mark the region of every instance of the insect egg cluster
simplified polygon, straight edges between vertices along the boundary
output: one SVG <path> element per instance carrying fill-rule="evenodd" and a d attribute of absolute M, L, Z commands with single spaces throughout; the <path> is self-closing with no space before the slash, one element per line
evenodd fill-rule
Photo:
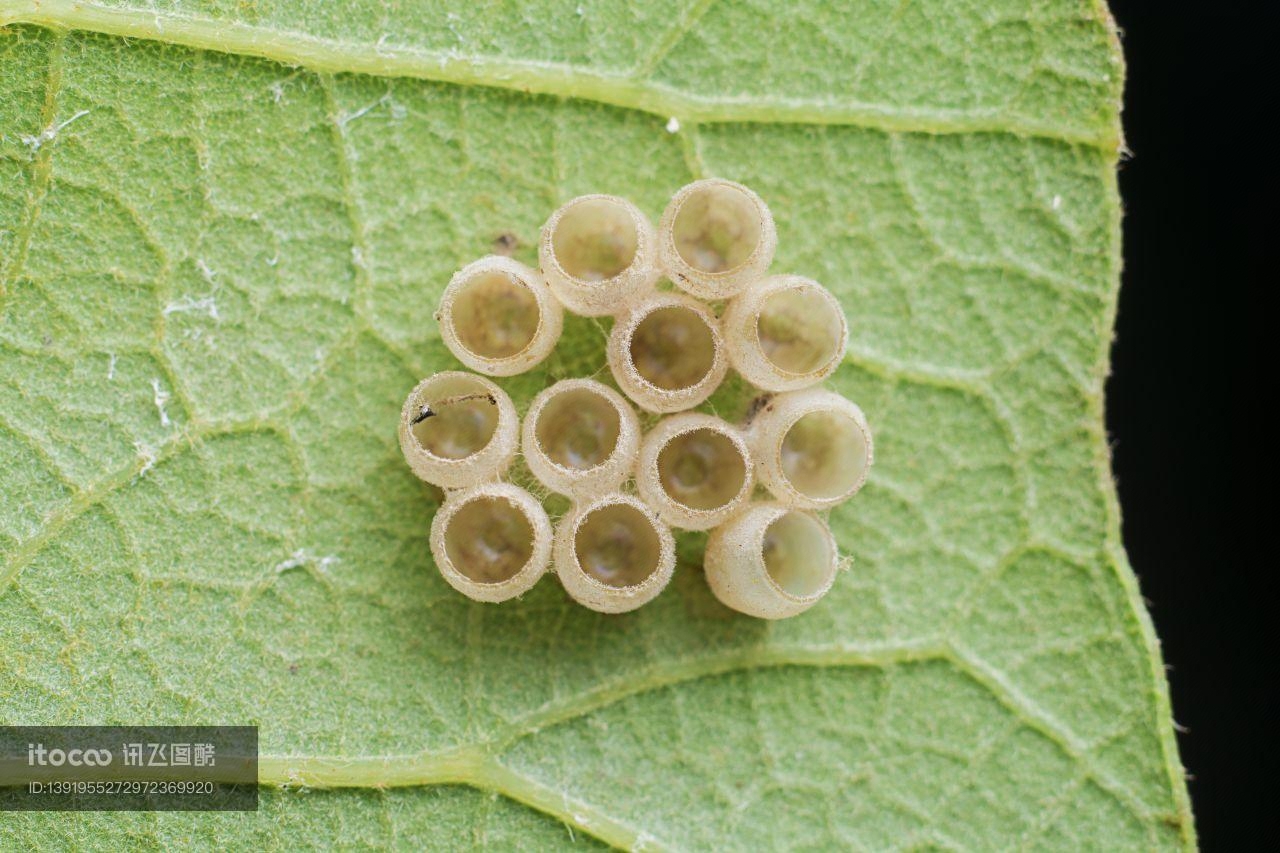
<path fill-rule="evenodd" d="M 797 615 L 829 591 L 840 563 L 836 543 L 822 514 L 860 490 L 873 458 L 868 422 L 856 404 L 820 386 L 844 358 L 847 322 L 836 298 L 817 282 L 795 275 L 768 275 L 777 242 L 773 216 L 758 194 L 735 182 L 710 178 L 687 185 L 673 196 L 656 228 L 635 205 L 617 196 L 589 195 L 573 199 L 552 214 L 541 231 L 538 271 L 506 257 L 487 256 L 457 271 L 445 290 L 437 316 L 446 347 L 472 372 L 446 371 L 422 380 L 405 401 L 399 429 L 401 448 L 415 475 L 447 491 L 431 525 L 430 548 L 445 581 L 472 599 L 498 603 L 526 592 L 552 567 L 569 596 L 590 609 L 613 614 L 632 610 L 655 598 L 669 582 L 676 563 L 672 528 L 710 531 L 704 562 L 707 581 L 719 601 L 740 612 L 772 620 Z M 564 379 L 537 393 L 521 421 L 511 398 L 491 378 L 523 373 L 547 358 L 560 340 L 564 310 L 591 317 L 613 316 L 606 361 L 619 391 L 591 378 Z M 714 393 L 731 367 L 765 396 L 745 426 L 692 410 Z M 505 478 L 518 451 L 543 487 L 570 498 L 571 508 L 554 526 L 538 498 Z M 637 408 L 648 414 L 645 433 Z"/>

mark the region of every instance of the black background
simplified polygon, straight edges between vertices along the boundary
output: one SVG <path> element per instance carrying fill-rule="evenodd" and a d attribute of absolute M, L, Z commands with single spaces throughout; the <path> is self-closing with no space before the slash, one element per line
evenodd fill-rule
<path fill-rule="evenodd" d="M 1261 306 L 1251 305 L 1262 284 L 1261 229 L 1275 230 L 1275 219 L 1261 203 L 1271 159 L 1251 160 L 1242 126 L 1267 109 L 1276 92 L 1273 72 L 1250 72 L 1249 30 L 1275 32 L 1274 23 L 1234 3 L 1181 8 L 1181 3 L 1158 0 L 1111 0 L 1128 64 L 1124 124 L 1130 155 L 1121 165 L 1120 186 L 1125 207 L 1123 272 L 1111 379 L 1107 387 L 1107 418 L 1122 509 L 1124 541 L 1164 645 L 1182 754 L 1201 842 L 1206 849 L 1250 849 L 1261 840 L 1269 808 L 1271 733 L 1251 731 L 1265 716 L 1274 720 L 1274 700 L 1264 698 L 1265 677 L 1259 665 L 1271 656 L 1252 634 L 1263 607 L 1273 606 L 1256 585 L 1276 561 L 1245 546 L 1263 512 L 1244 508 L 1250 479 L 1260 483 L 1265 445 L 1245 436 L 1247 400 L 1260 398 L 1275 381 L 1265 364 L 1252 360 L 1246 338 Z"/>

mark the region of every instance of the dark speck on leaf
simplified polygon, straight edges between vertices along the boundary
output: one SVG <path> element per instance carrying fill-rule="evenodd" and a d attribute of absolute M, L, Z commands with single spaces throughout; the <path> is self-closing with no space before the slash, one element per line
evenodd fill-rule
<path fill-rule="evenodd" d="M 493 253 L 510 257 L 520 247 L 520 240 L 516 235 L 510 232 L 505 232 L 500 234 L 493 240 L 492 247 Z"/>

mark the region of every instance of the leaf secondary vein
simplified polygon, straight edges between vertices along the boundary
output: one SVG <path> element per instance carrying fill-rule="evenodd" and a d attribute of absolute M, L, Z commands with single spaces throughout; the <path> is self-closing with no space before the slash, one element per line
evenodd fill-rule
<path fill-rule="evenodd" d="M 564 63 L 462 55 L 456 52 L 397 46 L 360 44 L 229 21 L 141 9 L 115 8 L 72 0 L 0 0 L 0 24 L 25 23 L 151 40 L 226 53 L 254 56 L 324 72 L 406 77 L 463 85 L 483 86 L 593 101 L 693 123 L 781 123 L 855 126 L 885 131 L 942 134 L 993 132 L 1058 140 L 1089 146 L 1114 155 L 1121 143 L 1116 127 L 1090 133 L 1069 129 L 1049 121 L 1014 119 L 999 109 L 953 109 L 910 107 L 848 100 L 754 97 L 710 97 L 693 94 L 662 83 L 625 73 L 612 73 Z"/>
<path fill-rule="evenodd" d="M 0 264 L 0 297 L 4 296 L 10 287 L 18 278 L 25 264 L 31 241 L 40 212 L 40 207 L 48 190 L 52 171 L 52 156 L 55 139 L 50 137 L 36 148 L 30 166 L 32 177 L 25 210 L 18 228 L 13 252 L 7 264 Z M 58 96 L 61 84 L 64 37 L 58 37 L 52 46 L 49 54 L 45 100 L 41 113 L 42 134 L 57 129 L 57 110 Z M 5 17 L 0 13 L 0 24 Z"/>
<path fill-rule="evenodd" d="M 746 670 L 782 666 L 845 667 L 855 666 L 888 667 L 909 662 L 942 661 L 950 663 L 997 699 L 1021 724 L 1046 736 L 1081 769 L 1077 782 L 1089 780 L 1149 827 L 1158 819 L 1127 787 L 1097 766 L 1086 743 L 973 653 L 944 640 L 926 639 L 878 644 L 845 644 L 817 647 L 765 647 L 704 656 L 655 667 L 546 706 L 511 723 L 505 730 L 481 742 L 410 755 L 354 756 L 264 756 L 258 765 L 261 783 L 282 788 L 385 788 L 457 783 L 500 794 L 552 816 L 610 844 L 628 848 L 666 848 L 658 839 L 628 824 L 615 820 L 602 810 L 518 772 L 502 762 L 499 757 L 516 742 L 552 725 L 567 723 L 631 697 L 689 681 Z"/>

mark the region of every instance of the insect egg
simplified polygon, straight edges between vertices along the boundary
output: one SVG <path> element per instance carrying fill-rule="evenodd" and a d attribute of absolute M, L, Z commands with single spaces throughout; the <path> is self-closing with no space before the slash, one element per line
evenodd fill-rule
<path fill-rule="evenodd" d="M 663 420 L 643 439 L 637 464 L 636 481 L 640 495 L 669 524 L 682 529 L 703 530 L 716 526 L 734 514 L 750 496 L 753 483 L 753 467 L 747 444 L 734 428 L 720 419 L 697 413 L 683 413 Z"/>
<path fill-rule="evenodd" d="M 552 539 L 551 525 L 543 506 L 526 491 L 511 484 L 498 482 L 486 484 L 450 494 L 432 522 L 430 545 L 436 564 L 444 578 L 456 589 L 473 599 L 488 602 L 506 601 L 530 589 L 545 572 L 549 564 Z"/>
<path fill-rule="evenodd" d="M 504 474 L 514 456 L 517 445 L 518 417 L 510 397 L 489 379 L 459 371 L 449 371 L 430 376 L 413 389 L 402 408 L 399 435 L 402 451 L 412 470 L 423 480 L 445 488 L 456 488 L 499 477 Z"/>
<path fill-rule="evenodd" d="M 844 355 L 847 333 L 847 325 L 839 304 L 829 291 L 811 280 L 799 276 L 783 275 L 768 277 L 752 284 L 729 304 L 723 319 L 723 328 L 730 362 L 740 374 L 755 386 L 774 392 L 794 390 L 818 383 L 835 371 Z"/>
<path fill-rule="evenodd" d="M 756 193 L 741 184 L 719 179 L 705 179 L 686 185 L 675 194 L 666 208 L 659 225 L 660 257 L 665 270 L 678 287 L 701 299 L 726 299 L 735 295 L 767 270 L 772 261 L 777 242 L 774 220 L 766 204 Z"/>
<path fill-rule="evenodd" d="M 728 368 L 728 362 L 717 319 L 706 306 L 682 294 L 662 293 L 653 296 L 634 307 L 616 320 L 608 341 L 606 357 L 612 373 L 620 388 L 638 405 L 648 411 L 662 413 L 684 410 L 703 402 L 720 384 Z"/>
<path fill-rule="evenodd" d="M 833 538 L 825 523 L 810 513 L 789 508 L 777 503 L 758 503 L 713 531 L 709 537 L 704 562 L 708 583 L 716 597 L 727 606 L 744 613 L 766 619 L 788 618 L 810 608 L 827 593 L 833 583 L 838 566 L 838 552 Z"/>
<path fill-rule="evenodd" d="M 645 503 L 629 495 L 616 493 L 600 497 L 575 507 L 557 528 L 554 549 L 556 574 L 570 596 L 588 608 L 607 613 L 620 613 L 636 609 L 656 597 L 670 580 L 675 565 L 674 540 L 669 528 L 656 519 Z"/>
<path fill-rule="evenodd" d="M 656 235 L 648 219 L 629 201 L 610 195 L 589 195 L 573 199 L 554 212 L 543 227 L 539 251 L 539 261 L 550 287 L 567 308 L 586 317 L 617 314 L 624 306 L 650 292 L 660 273 L 656 261 Z"/>
<path fill-rule="evenodd" d="M 495 255 L 483 258 L 465 267 L 455 274 L 442 296 L 438 315 L 442 338 L 452 353 L 468 367 L 491 376 L 507 376 L 524 372 L 543 360 L 554 348 L 562 332 L 563 309 L 537 272 L 509 258 Z"/>
<path fill-rule="evenodd" d="M 561 381 L 539 393 L 530 405 L 522 427 L 522 450 L 531 472 L 549 489 L 570 496 L 585 497 L 616 490 L 630 473 L 639 442 L 639 422 L 629 403 L 616 391 L 596 381 L 587 379 L 570 379 Z"/>
<path fill-rule="evenodd" d="M 850 401 L 834 393 L 816 388 L 779 395 L 757 417 L 751 426 L 751 442 L 760 480 L 778 500 L 788 505 L 813 509 L 829 508 L 849 498 L 863 486 L 873 459 L 871 432 L 861 409 Z"/>

